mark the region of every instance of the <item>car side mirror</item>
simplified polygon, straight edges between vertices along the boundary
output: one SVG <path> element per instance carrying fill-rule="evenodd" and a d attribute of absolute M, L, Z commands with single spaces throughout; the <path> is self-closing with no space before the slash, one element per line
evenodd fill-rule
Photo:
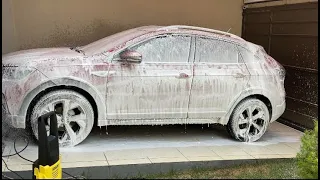
<path fill-rule="evenodd" d="M 122 60 L 133 63 L 141 63 L 142 59 L 142 55 L 138 52 L 130 50 L 126 50 L 120 53 L 120 55 L 121 60 Z"/>

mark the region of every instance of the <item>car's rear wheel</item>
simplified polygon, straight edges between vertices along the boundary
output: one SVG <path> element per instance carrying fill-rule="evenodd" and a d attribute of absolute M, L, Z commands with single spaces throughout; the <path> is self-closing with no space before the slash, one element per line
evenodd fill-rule
<path fill-rule="evenodd" d="M 82 95 L 74 91 L 70 90 L 55 90 L 57 91 L 52 91 L 43 96 L 38 100 L 34 106 L 31 111 L 30 122 L 32 131 L 36 139 L 38 139 L 38 126 L 37 119 L 39 116 L 51 111 L 55 111 L 57 115 L 59 142 L 60 147 L 69 146 L 74 146 L 82 142 L 90 133 L 92 129 L 94 122 L 94 111 L 89 101 Z M 49 133 L 50 120 L 46 124 L 47 132 Z"/>
<path fill-rule="evenodd" d="M 234 110 L 227 125 L 228 131 L 232 137 L 238 140 L 248 142 L 252 142 L 256 141 L 261 138 L 264 133 L 265 133 L 270 121 L 270 116 L 268 108 L 263 102 L 257 99 L 252 98 L 248 98 L 239 103 Z"/>

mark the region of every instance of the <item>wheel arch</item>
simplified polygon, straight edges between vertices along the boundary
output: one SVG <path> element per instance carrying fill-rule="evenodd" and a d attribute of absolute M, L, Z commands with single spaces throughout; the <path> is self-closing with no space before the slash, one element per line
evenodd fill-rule
<path fill-rule="evenodd" d="M 25 117 L 25 123 L 24 128 L 26 127 L 26 123 L 28 119 L 27 114 L 29 110 L 33 104 L 38 98 L 51 91 L 61 89 L 72 89 L 86 97 L 89 101 L 93 107 L 95 112 L 95 121 L 99 123 L 99 120 L 103 120 L 107 117 L 106 116 L 105 104 L 101 95 L 95 87 L 84 81 L 80 79 L 71 77 L 65 77 L 67 78 L 62 78 L 52 79 L 45 82 L 35 88 L 29 92 L 27 94 L 24 99 L 19 111 L 19 115 Z"/>
<path fill-rule="evenodd" d="M 264 103 L 265 103 L 268 108 L 270 115 L 270 119 L 271 119 L 273 111 L 274 105 L 271 98 L 269 97 L 271 97 L 268 92 L 265 91 L 260 89 L 249 89 L 251 90 L 247 90 L 241 93 L 238 96 L 235 101 L 231 103 L 229 110 L 223 119 L 222 118 L 221 124 L 226 124 L 229 122 L 231 114 L 239 103 L 249 98 L 255 98 L 260 100 Z"/>

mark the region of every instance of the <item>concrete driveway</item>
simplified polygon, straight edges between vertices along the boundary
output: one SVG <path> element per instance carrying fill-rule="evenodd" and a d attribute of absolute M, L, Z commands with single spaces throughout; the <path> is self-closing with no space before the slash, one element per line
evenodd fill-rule
<path fill-rule="evenodd" d="M 213 161 L 227 160 L 250 159 L 287 158 L 293 158 L 299 150 L 300 144 L 300 139 L 303 133 L 280 123 L 274 122 L 270 126 L 265 135 L 258 142 L 250 143 L 244 143 L 233 140 L 228 134 L 224 126 L 216 125 L 208 127 L 208 125 L 190 125 L 186 125 L 163 126 L 112 126 L 108 127 L 108 136 L 104 126 L 100 131 L 100 127 L 94 128 L 90 135 L 84 142 L 73 148 L 61 148 L 60 152 L 62 156 L 62 164 L 63 168 L 102 166 L 122 165 L 131 164 L 147 164 L 169 162 Z M 31 164 L 17 156 L 12 156 L 4 159 L 12 170 L 20 171 L 31 170 Z M 31 142 L 27 149 L 20 154 L 33 161 L 37 159 L 37 146 Z M 3 154 L 10 154 L 14 153 L 12 140 L 8 140 Z M 25 142 L 20 139 L 17 143 L 18 151 L 25 146 Z M 7 171 L 4 165 L 2 171 Z"/>

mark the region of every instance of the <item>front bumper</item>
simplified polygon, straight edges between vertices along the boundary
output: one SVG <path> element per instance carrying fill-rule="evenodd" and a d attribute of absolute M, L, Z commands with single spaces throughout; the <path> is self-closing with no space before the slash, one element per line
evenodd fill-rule
<path fill-rule="evenodd" d="M 33 98 L 33 96 L 27 97 L 35 88 L 40 87 L 40 85 L 48 80 L 48 78 L 38 71 L 36 70 L 30 74 L 20 79 L 14 79 L 6 78 L 2 77 L 2 100 L 3 108 L 6 112 L 6 117 L 5 119 L 9 125 L 11 125 L 16 128 L 25 128 L 26 122 L 26 116 L 27 108 L 29 105 L 29 100 Z"/>
<path fill-rule="evenodd" d="M 2 92 L 2 123 L 4 123 L 13 127 L 18 128 L 23 128 L 25 127 L 24 118 L 22 116 L 12 115 L 9 110 L 5 95 Z"/>
<path fill-rule="evenodd" d="M 2 111 L 3 115 L 5 115 L 9 114 L 9 112 L 7 102 L 4 94 L 2 92 Z"/>

